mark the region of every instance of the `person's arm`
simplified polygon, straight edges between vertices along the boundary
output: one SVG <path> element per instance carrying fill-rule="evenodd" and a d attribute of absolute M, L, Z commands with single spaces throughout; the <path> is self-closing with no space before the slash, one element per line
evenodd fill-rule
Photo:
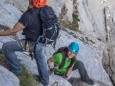
<path fill-rule="evenodd" d="M 54 62 L 53 59 L 53 57 L 52 57 L 48 59 L 47 62 L 49 69 L 52 69 L 53 67 L 51 65 L 52 62 Z"/>
<path fill-rule="evenodd" d="M 64 79 L 68 78 L 72 71 L 75 63 L 75 61 L 72 66 L 69 68 L 68 69 L 66 73 L 64 74 L 63 78 L 66 78 Z"/>
<path fill-rule="evenodd" d="M 19 23 L 16 23 L 14 27 L 13 28 L 13 29 L 4 30 L 3 32 L 0 32 L 0 36 L 5 36 L 17 34 L 15 33 L 25 28 L 26 27 L 22 24 L 18 22 Z M 7 28 L 6 27 L 6 29 L 7 29 Z"/>
<path fill-rule="evenodd" d="M 24 29 L 29 23 L 29 13 L 27 12 L 25 12 L 18 21 L 12 29 L 9 29 L 2 32 L 0 32 L 0 36 L 6 36 L 11 35 L 15 35 L 16 33 L 17 32 Z M 7 28 L 6 27 L 6 29 L 7 29 Z"/>
<path fill-rule="evenodd" d="M 68 78 L 72 71 L 73 67 L 72 67 L 68 69 L 65 75 L 65 78 Z"/>

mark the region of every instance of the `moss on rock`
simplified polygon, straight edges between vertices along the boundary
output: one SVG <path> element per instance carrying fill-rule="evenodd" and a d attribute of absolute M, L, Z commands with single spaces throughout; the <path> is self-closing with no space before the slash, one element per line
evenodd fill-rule
<path fill-rule="evenodd" d="M 31 73 L 30 74 L 24 65 L 23 69 L 23 73 L 18 77 L 20 81 L 20 86 L 37 86 L 38 84 L 38 82 L 36 81 Z"/>
<path fill-rule="evenodd" d="M 38 86 L 38 82 L 36 81 L 31 73 L 30 74 L 26 68 L 27 67 L 23 65 L 23 70 L 22 74 L 18 77 L 20 81 L 20 86 Z M 0 50 L 0 65 L 4 66 L 5 68 L 9 68 L 9 65 L 3 53 L 2 54 L 2 50 Z"/>
<path fill-rule="evenodd" d="M 74 6 L 74 10 L 75 9 L 72 15 L 73 19 L 73 21 L 72 22 L 68 21 L 67 16 L 66 16 L 68 9 L 67 11 L 65 4 L 61 10 L 61 12 L 59 20 L 61 25 L 66 28 L 69 28 L 75 31 L 79 31 L 79 26 L 78 22 L 80 21 L 79 16 L 79 14 L 77 10 L 77 6 Z"/>

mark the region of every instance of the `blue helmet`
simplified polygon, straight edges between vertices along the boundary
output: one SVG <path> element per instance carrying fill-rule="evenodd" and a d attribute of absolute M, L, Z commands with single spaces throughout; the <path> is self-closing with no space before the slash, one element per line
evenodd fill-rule
<path fill-rule="evenodd" d="M 73 42 L 68 46 L 68 48 L 72 53 L 77 54 L 79 50 L 79 45 L 77 43 Z"/>

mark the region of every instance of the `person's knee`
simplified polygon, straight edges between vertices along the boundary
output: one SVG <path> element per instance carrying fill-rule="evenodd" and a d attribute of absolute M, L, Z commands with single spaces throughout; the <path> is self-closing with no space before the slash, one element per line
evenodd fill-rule
<path fill-rule="evenodd" d="M 81 61 L 79 61 L 77 62 L 79 66 L 84 66 L 84 63 Z"/>

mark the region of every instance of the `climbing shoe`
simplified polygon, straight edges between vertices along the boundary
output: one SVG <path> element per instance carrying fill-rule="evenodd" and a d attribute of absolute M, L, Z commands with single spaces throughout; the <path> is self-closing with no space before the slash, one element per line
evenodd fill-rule
<path fill-rule="evenodd" d="M 90 85 L 94 85 L 95 84 L 93 80 L 91 79 L 87 79 L 89 80 L 85 80 L 83 81 Z"/>

